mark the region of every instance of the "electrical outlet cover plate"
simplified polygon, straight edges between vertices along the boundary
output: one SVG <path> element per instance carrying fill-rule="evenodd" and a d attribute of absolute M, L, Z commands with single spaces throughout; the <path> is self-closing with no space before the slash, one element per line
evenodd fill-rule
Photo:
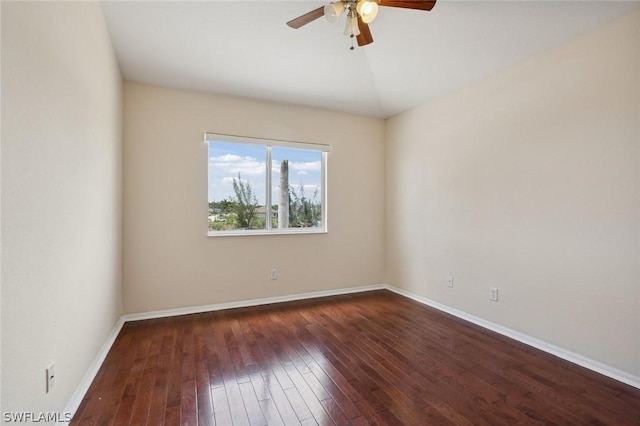
<path fill-rule="evenodd" d="M 494 287 L 490 288 L 490 300 L 494 301 L 498 301 L 498 288 L 492 288 Z"/>
<path fill-rule="evenodd" d="M 46 392 L 49 393 L 55 383 L 55 375 L 54 364 L 52 363 L 46 370 Z"/>
<path fill-rule="evenodd" d="M 451 275 L 447 275 L 447 287 L 453 287 L 453 276 Z"/>

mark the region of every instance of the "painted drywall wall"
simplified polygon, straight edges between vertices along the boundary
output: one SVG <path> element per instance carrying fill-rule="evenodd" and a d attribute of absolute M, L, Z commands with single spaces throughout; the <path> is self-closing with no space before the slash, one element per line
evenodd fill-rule
<path fill-rule="evenodd" d="M 384 121 L 315 109 L 174 90 L 124 82 L 124 202 L 123 271 L 125 311 L 131 313 L 245 300 L 381 283 L 384 272 Z M 331 144 L 328 162 L 328 234 L 214 237 L 207 237 L 207 146 L 203 141 L 204 131 L 245 136 Z M 268 280 L 271 267 L 278 268 L 278 280 Z"/>
<path fill-rule="evenodd" d="M 76 388 L 122 313 L 120 266 L 121 224 L 122 80 L 99 4 L 94 2 L 2 2 L 2 376 L 2 412 L 60 412 L 60 417 Z M 45 394 L 45 367 L 55 362 L 56 382 L 50 392 Z"/>
<path fill-rule="evenodd" d="M 640 376 L 640 119 L 640 11 L 631 14 L 554 49 L 541 53 L 472 85 L 390 119 L 386 132 L 387 279 L 388 283 L 630 373 Z M 489 301 L 489 287 L 499 287 L 499 302 Z M 446 287 L 446 275 L 454 275 L 454 288 Z"/>

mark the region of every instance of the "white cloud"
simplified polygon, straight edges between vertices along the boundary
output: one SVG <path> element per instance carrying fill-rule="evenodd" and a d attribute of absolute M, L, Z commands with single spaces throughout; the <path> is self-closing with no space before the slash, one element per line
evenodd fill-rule
<path fill-rule="evenodd" d="M 266 172 L 265 162 L 258 161 L 256 158 L 247 156 L 243 157 L 231 154 L 226 154 L 226 155 L 210 158 L 209 166 L 213 168 L 214 171 L 220 172 L 223 174 L 232 174 L 237 176 L 238 172 L 242 176 L 255 176 L 262 175 Z"/>
<path fill-rule="evenodd" d="M 297 171 L 319 171 L 321 167 L 321 161 L 315 161 L 313 162 L 290 162 L 288 167 L 292 170 Z"/>
<path fill-rule="evenodd" d="M 225 154 L 225 155 L 214 157 L 210 157 L 211 162 L 212 161 L 221 162 L 233 162 L 238 161 L 242 159 L 240 156 L 231 154 Z"/>
<path fill-rule="evenodd" d="M 308 172 L 304 170 L 300 170 L 302 171 L 298 171 L 297 174 L 298 175 L 308 175 Z"/>

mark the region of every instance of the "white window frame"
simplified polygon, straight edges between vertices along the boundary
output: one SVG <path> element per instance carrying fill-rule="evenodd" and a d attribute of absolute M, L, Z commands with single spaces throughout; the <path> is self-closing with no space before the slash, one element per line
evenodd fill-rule
<path fill-rule="evenodd" d="M 331 145 L 260 138 L 205 132 L 204 141 L 208 148 L 210 142 L 221 142 L 258 145 L 266 147 L 266 183 L 265 206 L 267 210 L 266 216 L 269 220 L 272 214 L 272 147 L 278 147 L 321 151 L 322 156 L 321 165 L 321 218 L 322 226 L 310 228 L 272 228 L 271 220 L 265 221 L 266 229 L 247 230 L 243 229 L 237 230 L 211 231 L 207 230 L 207 236 L 211 237 L 226 236 L 275 235 L 292 234 L 322 234 L 328 232 L 327 217 L 327 170 L 328 154 Z M 209 171 L 207 161 L 207 177 Z M 207 160 L 209 155 L 207 150 Z"/>

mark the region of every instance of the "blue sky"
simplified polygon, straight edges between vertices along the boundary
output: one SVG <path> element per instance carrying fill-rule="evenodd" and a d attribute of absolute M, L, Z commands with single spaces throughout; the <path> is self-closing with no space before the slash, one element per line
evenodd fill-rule
<path fill-rule="evenodd" d="M 233 178 L 237 178 L 239 172 L 244 182 L 249 181 L 260 205 L 265 204 L 266 180 L 266 147 L 255 145 L 219 142 L 209 143 L 208 156 L 209 173 L 208 180 L 208 200 L 235 199 L 232 183 Z M 279 193 L 280 163 L 284 159 L 289 160 L 289 185 L 299 192 L 300 184 L 304 186 L 306 196 L 311 197 L 315 189 L 319 189 L 321 182 L 321 153 L 317 151 L 276 147 L 272 149 L 272 190 L 273 204 L 277 204 Z"/>

